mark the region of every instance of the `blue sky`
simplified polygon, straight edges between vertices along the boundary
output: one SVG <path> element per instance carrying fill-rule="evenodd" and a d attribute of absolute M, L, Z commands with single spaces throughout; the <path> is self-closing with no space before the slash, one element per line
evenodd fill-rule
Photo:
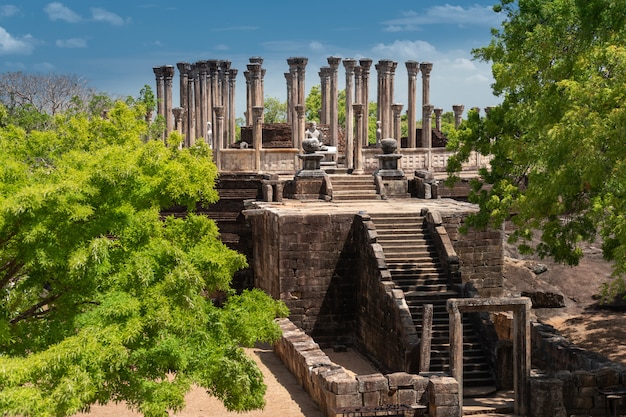
<path fill-rule="evenodd" d="M 287 97 L 284 73 L 288 71 L 287 58 L 295 56 L 307 57 L 306 88 L 319 84 L 319 68 L 327 65 L 328 56 L 351 58 L 391 59 L 398 62 L 395 80 L 395 102 L 407 103 L 407 75 L 404 63 L 408 60 L 432 62 L 431 85 L 431 103 L 450 112 L 452 104 L 464 104 L 466 110 L 475 106 L 482 108 L 499 103 L 500 99 L 492 95 L 490 86 L 493 81 L 489 65 L 472 59 L 471 49 L 489 44 L 491 28 L 500 26 L 500 16 L 490 10 L 495 0 L 475 0 L 422 1 L 320 0 L 303 2 L 291 0 L 254 1 L 68 0 L 56 2 L 37 0 L 13 0 L 13 3 L 0 3 L 0 71 L 51 72 L 84 76 L 95 89 L 115 95 L 136 96 L 145 84 L 156 87 L 152 67 L 208 59 L 230 60 L 233 68 L 239 69 L 236 100 L 238 109 L 245 107 L 245 82 L 243 72 L 250 57 L 263 56 L 266 73 L 264 81 L 265 95 L 283 100 Z M 376 72 L 373 66 L 370 98 L 375 101 Z M 339 74 L 339 89 L 344 87 L 345 75 L 341 64 Z M 417 102 L 421 106 L 421 78 L 420 74 Z M 175 87 L 174 106 L 178 104 L 178 91 Z"/>

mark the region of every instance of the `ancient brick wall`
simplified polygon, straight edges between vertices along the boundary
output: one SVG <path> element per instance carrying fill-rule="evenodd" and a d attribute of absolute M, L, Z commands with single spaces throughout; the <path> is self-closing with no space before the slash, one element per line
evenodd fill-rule
<path fill-rule="evenodd" d="M 313 339 L 286 318 L 278 321 L 282 331 L 282 337 L 274 346 L 274 351 L 302 386 L 319 406 L 325 416 L 336 417 L 340 409 L 355 409 L 354 413 L 344 415 L 398 415 L 406 417 L 417 415 L 415 410 L 427 407 L 429 417 L 451 417 L 460 415 L 458 399 L 458 382 L 451 377 L 434 375 L 428 377 L 401 372 L 386 374 L 381 373 L 352 376 L 342 367 L 332 362 Z M 362 408 L 377 408 L 379 413 L 367 412 Z"/>
<path fill-rule="evenodd" d="M 499 229 L 476 230 L 472 229 L 465 233 L 460 233 L 459 228 L 464 224 L 465 215 L 442 215 L 442 221 L 459 258 L 462 283 L 471 283 L 482 297 L 499 297 L 503 295 L 503 267 L 504 263 L 503 240 L 503 231 Z"/>

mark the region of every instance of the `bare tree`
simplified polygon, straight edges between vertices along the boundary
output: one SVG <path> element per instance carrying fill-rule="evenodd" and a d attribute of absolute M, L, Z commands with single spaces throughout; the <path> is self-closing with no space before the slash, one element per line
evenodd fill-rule
<path fill-rule="evenodd" d="M 87 86 L 87 80 L 75 74 L 41 74 L 17 72 L 0 73 L 0 99 L 8 108 L 19 106 L 30 105 L 40 112 L 52 115 L 67 110 L 73 106 L 77 99 L 81 102 L 87 102 L 96 93 Z"/>

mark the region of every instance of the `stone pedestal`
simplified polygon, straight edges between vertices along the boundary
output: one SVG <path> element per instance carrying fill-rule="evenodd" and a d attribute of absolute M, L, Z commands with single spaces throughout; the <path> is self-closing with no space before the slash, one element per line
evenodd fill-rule
<path fill-rule="evenodd" d="M 376 156 L 379 161 L 379 169 L 373 173 L 378 179 L 377 181 L 381 187 L 381 195 L 387 198 L 391 197 L 396 198 L 400 197 L 403 198 L 409 197 L 408 190 L 408 182 L 402 170 L 398 168 L 398 161 L 403 155 L 395 153 L 398 142 L 392 138 L 381 139 L 381 147 L 384 153 Z"/>
<path fill-rule="evenodd" d="M 321 164 L 321 160 L 325 157 L 323 154 L 312 153 L 310 154 L 299 154 L 298 157 L 302 160 L 303 164 L 303 168 L 296 173 L 296 178 L 301 177 L 323 177 L 328 174 L 320 168 Z"/>

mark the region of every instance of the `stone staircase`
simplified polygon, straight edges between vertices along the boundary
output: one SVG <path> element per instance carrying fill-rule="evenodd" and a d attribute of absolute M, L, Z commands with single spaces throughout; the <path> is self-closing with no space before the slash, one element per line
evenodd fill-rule
<path fill-rule="evenodd" d="M 360 200 L 381 200 L 380 196 L 377 192 L 375 181 L 372 175 L 333 174 L 329 176 L 332 187 L 332 200 L 335 201 Z"/>
<path fill-rule="evenodd" d="M 449 317 L 446 307 L 446 299 L 457 298 L 461 295 L 450 286 L 441 266 L 437 252 L 427 229 L 424 228 L 424 218 L 417 213 L 395 214 L 370 214 L 376 228 L 377 239 L 384 251 L 387 266 L 396 285 L 404 291 L 405 298 L 411 312 L 416 329 L 421 338 L 423 304 L 433 304 L 432 338 L 430 372 L 449 372 Z M 464 387 L 491 387 L 495 385 L 490 366 L 469 318 L 463 314 L 463 349 Z"/>

